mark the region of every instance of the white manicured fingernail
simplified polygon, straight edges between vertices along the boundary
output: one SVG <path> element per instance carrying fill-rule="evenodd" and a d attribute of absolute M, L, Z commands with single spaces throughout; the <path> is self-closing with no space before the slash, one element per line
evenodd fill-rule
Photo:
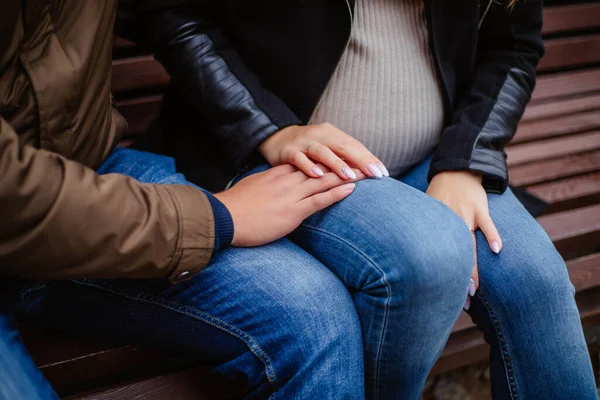
<path fill-rule="evenodd" d="M 312 168 L 312 172 L 317 175 L 320 176 L 320 177 L 324 175 L 324 173 L 320 168 L 315 166 L 315 167 Z"/>
<path fill-rule="evenodd" d="M 499 254 L 500 250 L 500 247 L 498 242 L 497 241 L 493 241 L 491 245 L 491 249 L 495 254 Z"/>
<path fill-rule="evenodd" d="M 348 184 L 342 185 L 344 192 L 352 192 L 355 188 L 356 185 L 354 183 L 350 183 Z"/>
<path fill-rule="evenodd" d="M 377 164 L 377 165 L 385 177 L 389 177 L 390 175 L 386 167 L 381 163 Z"/>
<path fill-rule="evenodd" d="M 476 292 L 476 288 L 475 283 L 473 279 L 470 280 L 469 289 L 469 294 L 471 297 L 474 296 L 475 292 Z"/>
<path fill-rule="evenodd" d="M 342 173 L 348 177 L 348 178 L 352 179 L 356 179 L 357 177 L 355 173 L 348 167 L 346 166 L 342 168 Z"/>
<path fill-rule="evenodd" d="M 470 304 L 471 302 L 470 297 L 467 297 L 466 301 L 463 307 L 465 311 L 470 309 Z"/>
<path fill-rule="evenodd" d="M 383 176 L 382 172 L 381 171 L 375 164 L 371 163 L 367 165 L 368 170 L 377 178 L 382 178 Z"/>

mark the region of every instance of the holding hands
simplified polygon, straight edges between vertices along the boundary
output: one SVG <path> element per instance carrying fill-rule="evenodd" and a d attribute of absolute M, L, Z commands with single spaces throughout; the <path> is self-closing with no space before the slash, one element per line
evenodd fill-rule
<path fill-rule="evenodd" d="M 390 175 L 383 163 L 358 141 L 329 123 L 319 125 L 289 126 L 274 134 L 261 144 L 259 151 L 274 168 L 244 179 L 232 188 L 217 195 L 230 211 L 235 225 L 233 246 L 256 246 L 270 242 L 291 233 L 306 217 L 347 197 L 354 190 L 354 182 L 366 177 L 381 178 Z M 501 238 L 489 214 L 487 194 L 481 183 L 481 176 L 467 171 L 445 171 L 437 174 L 431 181 L 427 193 L 449 207 L 463 219 L 471 231 L 476 246 L 475 231 L 480 228 L 487 240 L 491 251 L 498 254 L 502 248 Z M 475 245 L 474 264 L 469 292 L 464 309 L 470 308 L 470 296 L 474 296 L 479 284 L 476 249 Z"/>

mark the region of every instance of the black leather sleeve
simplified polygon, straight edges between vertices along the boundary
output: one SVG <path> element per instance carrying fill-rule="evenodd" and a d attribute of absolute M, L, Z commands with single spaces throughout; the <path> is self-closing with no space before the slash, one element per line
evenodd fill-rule
<path fill-rule="evenodd" d="M 135 12 L 136 25 L 142 28 L 137 40 L 146 44 L 170 74 L 174 83 L 186 97 L 188 102 L 198 110 L 210 124 L 210 133 L 218 138 L 236 168 L 242 166 L 248 157 L 268 137 L 286 126 L 300 124 L 300 120 L 278 97 L 261 85 L 260 81 L 245 65 L 230 42 L 225 39 L 218 25 L 212 22 L 200 1 L 182 1 L 138 0 Z"/>
<path fill-rule="evenodd" d="M 441 171 L 456 170 L 469 170 L 482 174 L 484 187 L 490 192 L 503 193 L 508 183 L 506 156 L 503 148 L 514 136 L 518 123 L 530 98 L 535 85 L 536 67 L 545 50 L 541 36 L 543 0 L 519 0 L 512 10 L 508 10 L 499 2 L 494 1 L 492 6 L 482 23 L 479 34 L 479 45 L 475 67 L 468 86 L 457 102 L 451 124 L 445 128 L 439 145 L 436 150 L 429 173 L 429 179 Z"/>

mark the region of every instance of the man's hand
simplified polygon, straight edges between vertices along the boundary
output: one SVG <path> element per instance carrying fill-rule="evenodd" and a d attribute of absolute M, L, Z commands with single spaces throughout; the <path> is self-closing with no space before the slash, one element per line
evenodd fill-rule
<path fill-rule="evenodd" d="M 378 178 L 390 175 L 381 161 L 376 157 L 363 145 L 358 141 L 329 123 L 305 126 L 289 126 L 274 134 L 262 143 L 259 150 L 271 165 L 275 166 L 288 163 L 296 166 L 307 175 L 314 178 L 318 178 L 324 175 L 323 171 L 315 162 L 323 164 L 332 170 L 342 179 L 355 179 L 354 171 L 349 166 L 355 166 L 367 176 Z"/>
<path fill-rule="evenodd" d="M 477 263 L 476 240 L 475 231 L 480 228 L 487 240 L 491 251 L 497 254 L 501 251 L 502 242 L 498 232 L 489 214 L 487 196 L 485 190 L 481 184 L 481 176 L 465 171 L 448 171 L 437 174 L 431 181 L 426 193 L 439 200 L 453 210 L 465 221 L 472 233 L 475 247 L 475 264 L 473 270 L 471 284 L 465 307 L 468 311 L 470 304 L 470 296 L 474 295 L 476 290 L 479 286 Z"/>
<path fill-rule="evenodd" d="M 240 247 L 250 247 L 262 245 L 278 239 L 290 233 L 300 225 L 302 221 L 314 213 L 339 201 L 351 194 L 355 187 L 355 183 L 350 183 L 331 172 L 325 172 L 320 179 L 313 179 L 290 164 L 275 167 L 265 172 L 255 174 L 243 179 L 230 189 L 215 195 L 228 209 L 231 214 L 234 225 L 234 236 L 232 245 Z M 360 170 L 354 170 L 357 180 L 365 177 Z"/>

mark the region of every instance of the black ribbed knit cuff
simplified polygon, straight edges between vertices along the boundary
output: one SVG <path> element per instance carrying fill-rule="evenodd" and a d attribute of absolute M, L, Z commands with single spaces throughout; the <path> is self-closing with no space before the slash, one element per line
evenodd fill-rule
<path fill-rule="evenodd" d="M 224 204 L 213 195 L 207 192 L 205 192 L 212 207 L 215 223 L 215 252 L 221 250 L 230 246 L 233 239 L 234 229 L 233 221 L 230 213 Z"/>

